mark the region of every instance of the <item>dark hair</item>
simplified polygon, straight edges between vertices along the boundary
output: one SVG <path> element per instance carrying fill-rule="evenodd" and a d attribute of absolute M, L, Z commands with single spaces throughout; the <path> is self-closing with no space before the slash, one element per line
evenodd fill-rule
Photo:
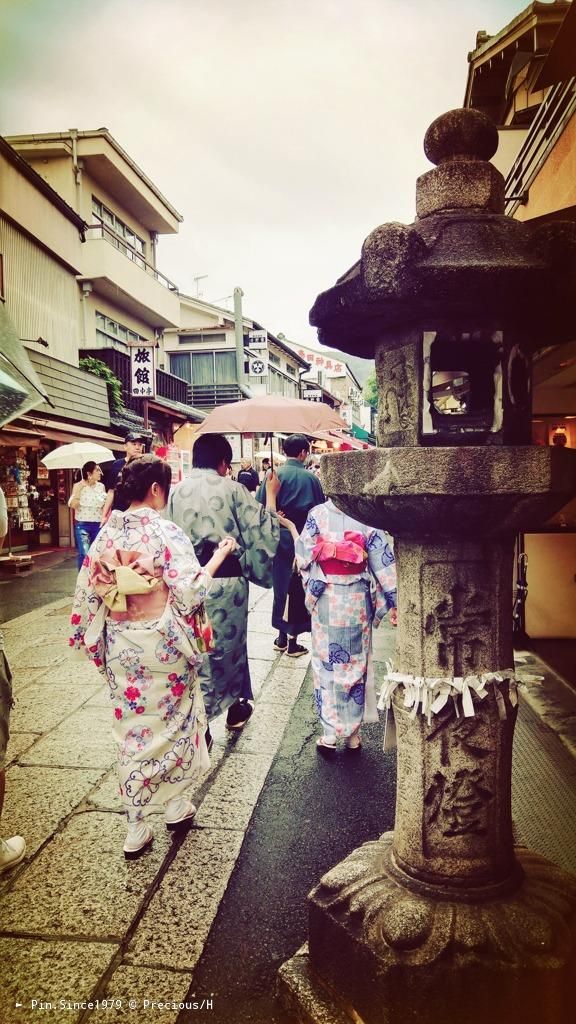
<path fill-rule="evenodd" d="M 266 464 L 270 465 L 270 460 L 268 457 L 264 457 L 262 460 L 262 465 Z"/>
<path fill-rule="evenodd" d="M 97 466 L 97 463 L 94 461 L 87 461 L 82 467 L 81 473 L 83 480 L 87 480 L 88 476 L 92 473 Z"/>
<path fill-rule="evenodd" d="M 134 501 L 142 501 L 145 497 L 153 483 L 159 484 L 167 500 L 172 477 L 172 470 L 168 463 L 152 454 L 145 454 L 134 459 L 125 465 L 122 471 L 118 488 L 116 493 L 124 503 L 130 503 Z"/>
<path fill-rule="evenodd" d="M 223 435 L 212 433 L 201 434 L 195 441 L 192 452 L 193 464 L 193 468 L 202 468 L 217 469 L 222 461 L 231 464 L 233 455 L 231 445 Z"/>
<path fill-rule="evenodd" d="M 308 452 L 310 449 L 310 443 L 305 435 L 301 434 L 292 434 L 283 441 L 283 449 L 286 455 L 293 458 L 298 456 L 302 450 L 306 450 Z"/>

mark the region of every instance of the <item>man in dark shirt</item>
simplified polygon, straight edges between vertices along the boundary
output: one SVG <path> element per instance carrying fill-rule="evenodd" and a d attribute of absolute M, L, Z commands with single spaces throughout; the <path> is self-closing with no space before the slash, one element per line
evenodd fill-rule
<path fill-rule="evenodd" d="M 237 477 L 237 482 L 241 483 L 251 492 L 255 492 L 259 485 L 259 479 L 258 474 L 251 464 L 251 460 L 247 458 L 243 458 L 241 461 L 241 468 Z"/>
<path fill-rule="evenodd" d="M 295 525 L 299 533 L 302 529 L 310 509 L 326 500 L 319 480 L 304 467 L 309 457 L 310 443 L 304 434 L 292 434 L 282 443 L 287 460 L 278 471 L 281 486 L 277 496 L 277 506 Z M 309 631 L 310 625 L 304 621 L 294 622 L 286 620 L 284 616 L 294 561 L 294 542 L 288 529 L 281 529 L 280 540 L 273 563 L 273 580 L 274 598 L 272 614 L 272 625 L 280 631 L 273 644 L 275 649 L 286 653 L 291 657 L 298 657 L 307 653 L 307 649 L 297 643 L 298 633 Z M 260 486 L 257 497 L 261 503 L 265 503 L 265 481 Z"/>
<path fill-rule="evenodd" d="M 128 509 L 128 504 L 122 501 L 116 493 L 120 475 L 125 465 L 133 459 L 143 454 L 145 450 L 145 437 L 137 431 L 130 431 L 126 437 L 126 457 L 104 464 L 103 482 L 107 492 L 106 499 L 102 512 L 101 525 L 105 523 L 113 509 L 124 511 Z"/>

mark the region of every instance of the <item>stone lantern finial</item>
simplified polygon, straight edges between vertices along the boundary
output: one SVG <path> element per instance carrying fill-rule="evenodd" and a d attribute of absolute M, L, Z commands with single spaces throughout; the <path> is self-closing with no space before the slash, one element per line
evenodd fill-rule
<path fill-rule="evenodd" d="M 427 172 L 418 178 L 416 186 L 416 208 L 418 220 L 431 215 L 465 209 L 475 209 L 500 214 L 504 214 L 504 177 L 489 161 L 498 148 L 498 132 L 493 122 L 481 112 L 470 109 L 454 109 L 440 116 L 429 126 L 424 139 L 424 150 L 429 160 L 437 166 L 434 170 Z"/>

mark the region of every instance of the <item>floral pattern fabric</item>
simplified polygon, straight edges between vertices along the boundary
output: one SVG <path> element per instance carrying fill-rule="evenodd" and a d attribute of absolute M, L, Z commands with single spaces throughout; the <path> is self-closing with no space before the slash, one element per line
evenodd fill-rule
<path fill-rule="evenodd" d="M 204 641 L 199 634 L 197 610 L 207 595 L 212 579 L 199 565 L 190 542 L 176 525 L 163 519 L 153 509 L 145 508 L 130 512 L 114 511 L 91 547 L 78 578 L 71 620 L 73 631 L 69 645 L 84 652 L 107 680 L 113 712 L 113 735 L 118 747 L 118 769 L 121 795 L 130 820 L 137 820 L 189 788 L 196 776 L 210 765 L 205 740 L 206 720 L 198 672 L 203 656 Z M 102 556 L 124 561 L 126 552 L 137 553 L 140 560 L 145 560 L 159 580 L 160 594 L 126 597 L 127 613 L 113 617 L 96 588 Z M 146 604 L 154 613 L 146 617 Z"/>
<path fill-rule="evenodd" d="M 295 548 L 296 558 L 305 585 L 306 605 L 311 615 L 312 631 L 312 660 L 315 703 L 326 737 L 347 738 L 356 733 L 363 721 L 377 721 L 377 715 L 372 662 L 372 625 L 377 626 L 388 610 L 396 605 L 396 574 L 391 539 L 386 533 L 364 525 L 343 513 L 329 500 L 311 510 Z M 367 556 L 355 572 L 348 563 L 345 573 L 327 572 L 322 568 L 322 552 L 336 553 L 350 531 L 354 532 L 356 540 L 363 539 Z M 337 567 L 333 559 L 328 563 L 331 570 Z"/>

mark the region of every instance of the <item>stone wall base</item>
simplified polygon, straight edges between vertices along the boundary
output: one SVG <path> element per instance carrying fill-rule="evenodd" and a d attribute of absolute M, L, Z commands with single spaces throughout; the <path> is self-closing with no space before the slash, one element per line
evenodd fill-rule
<path fill-rule="evenodd" d="M 515 849 L 522 879 L 515 891 L 490 899 L 475 899 L 469 891 L 435 899 L 430 886 L 405 885 L 392 861 L 392 832 L 375 842 L 365 844 L 327 874 L 310 896 L 309 958 L 300 953 L 281 969 L 282 1004 L 301 1022 L 323 1021 L 337 1024 L 444 1024 L 451 1019 L 461 1024 L 486 1024 L 487 1019 L 503 1024 L 562 1024 L 571 1017 L 573 1006 L 571 992 L 576 962 L 576 879 L 539 855 L 523 848 Z"/>

